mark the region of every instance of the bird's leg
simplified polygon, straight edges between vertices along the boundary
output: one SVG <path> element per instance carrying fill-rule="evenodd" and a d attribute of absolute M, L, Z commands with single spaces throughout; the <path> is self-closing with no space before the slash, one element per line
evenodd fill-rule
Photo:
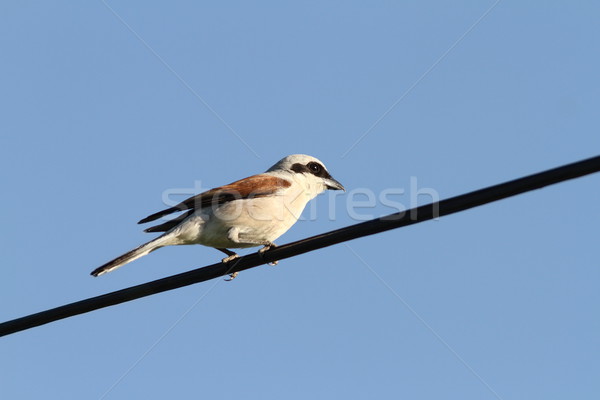
<path fill-rule="evenodd" d="M 264 247 L 259 250 L 258 253 L 261 258 L 263 258 L 263 253 L 269 249 L 277 247 L 278 246 L 274 243 L 272 242 L 266 242 L 265 244 L 264 242 Z M 275 261 L 270 262 L 267 264 L 271 266 L 275 266 L 279 263 L 278 262 L 276 259 Z"/>
<path fill-rule="evenodd" d="M 238 254 L 232 251 L 225 248 L 218 248 L 216 249 L 228 255 L 228 257 L 223 258 L 221 262 L 226 263 L 240 257 Z"/>
<path fill-rule="evenodd" d="M 222 263 L 227 263 L 231 261 L 240 257 L 238 254 L 232 251 L 225 248 L 218 248 L 216 249 L 228 255 L 229 256 L 222 259 Z M 235 272 L 229 275 L 230 279 L 225 279 L 226 281 L 230 281 L 236 278 L 239 273 L 240 272 Z"/>
<path fill-rule="evenodd" d="M 263 253 L 271 248 L 276 247 L 276 246 L 273 242 L 266 240 L 259 240 L 251 239 L 247 237 L 240 237 L 240 230 L 236 227 L 232 227 L 228 232 L 228 238 L 235 243 L 247 245 L 247 244 L 254 245 L 261 245 L 265 246 L 258 251 L 259 256 L 262 258 Z M 267 264 L 274 266 L 278 264 L 278 261 L 274 261 Z"/>

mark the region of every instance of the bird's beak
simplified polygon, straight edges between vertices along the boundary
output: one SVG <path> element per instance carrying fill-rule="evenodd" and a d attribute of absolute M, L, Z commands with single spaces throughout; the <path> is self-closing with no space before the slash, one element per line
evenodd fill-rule
<path fill-rule="evenodd" d="M 336 180 L 332 178 L 326 178 L 325 181 L 326 188 L 332 190 L 341 190 L 345 191 L 345 189 L 343 185 L 339 182 Z"/>

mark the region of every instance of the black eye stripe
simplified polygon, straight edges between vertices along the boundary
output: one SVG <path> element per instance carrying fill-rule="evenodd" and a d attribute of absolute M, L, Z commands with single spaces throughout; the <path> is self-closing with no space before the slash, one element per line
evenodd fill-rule
<path fill-rule="evenodd" d="M 327 171 L 321 164 L 317 162 L 311 161 L 305 165 L 298 163 L 296 163 L 291 166 L 291 170 L 297 173 L 308 173 L 319 177 L 326 178 L 330 178 L 331 176 Z"/>
<path fill-rule="evenodd" d="M 291 170 L 297 173 L 300 173 L 309 172 L 308 168 L 304 165 L 299 163 L 296 163 L 291 166 Z"/>
<path fill-rule="evenodd" d="M 315 175 L 319 173 L 323 168 L 319 163 L 313 162 L 309 162 L 307 165 L 308 169 Z"/>

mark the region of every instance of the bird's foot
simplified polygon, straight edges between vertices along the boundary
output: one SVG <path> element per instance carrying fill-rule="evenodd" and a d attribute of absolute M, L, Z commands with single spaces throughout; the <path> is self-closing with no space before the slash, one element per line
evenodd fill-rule
<path fill-rule="evenodd" d="M 227 249 L 218 249 L 221 251 L 229 255 L 228 256 L 222 259 L 222 263 L 227 263 L 236 259 L 240 257 L 238 254 Z M 238 276 L 239 272 L 234 272 L 229 275 L 229 279 L 225 279 L 225 281 L 230 281 L 234 279 Z"/>
<path fill-rule="evenodd" d="M 264 247 L 259 250 L 258 249 L 258 253 L 262 260 L 265 251 L 266 252 L 268 249 L 274 248 L 278 246 L 274 243 L 270 242 L 270 243 L 264 245 Z M 277 260 L 274 261 L 266 263 L 271 266 L 275 266 L 279 263 L 278 262 Z"/>
<path fill-rule="evenodd" d="M 222 259 L 222 263 L 227 263 L 236 259 L 240 257 L 239 255 L 234 253 L 234 254 L 229 255 L 229 256 Z"/>
<path fill-rule="evenodd" d="M 240 272 L 235 272 L 231 274 L 230 273 L 229 278 L 224 279 L 224 280 L 229 282 L 230 281 L 231 281 L 237 277 L 239 273 Z"/>

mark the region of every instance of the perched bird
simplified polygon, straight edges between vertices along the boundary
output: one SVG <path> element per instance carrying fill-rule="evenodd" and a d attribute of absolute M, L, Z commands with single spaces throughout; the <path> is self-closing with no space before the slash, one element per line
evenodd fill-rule
<path fill-rule="evenodd" d="M 198 244 L 218 249 L 228 255 L 222 262 L 228 262 L 240 256 L 227 248 L 248 248 L 262 245 L 261 253 L 276 245 L 273 242 L 290 228 L 297 220 L 308 202 L 320 193 L 328 189 L 337 190 L 345 190 L 341 183 L 333 179 L 323 164 L 317 159 L 311 156 L 298 154 L 285 157 L 262 174 L 254 175 L 220 187 L 212 189 L 192 197 L 175 206 L 150 215 L 137 223 L 146 223 L 176 212 L 185 211 L 182 215 L 156 226 L 148 228 L 144 232 L 165 232 L 161 236 L 130 251 L 94 270 L 91 275 L 98 276 L 114 270 L 155 250 L 164 246 Z M 232 273 L 231 280 L 237 275 Z"/>

